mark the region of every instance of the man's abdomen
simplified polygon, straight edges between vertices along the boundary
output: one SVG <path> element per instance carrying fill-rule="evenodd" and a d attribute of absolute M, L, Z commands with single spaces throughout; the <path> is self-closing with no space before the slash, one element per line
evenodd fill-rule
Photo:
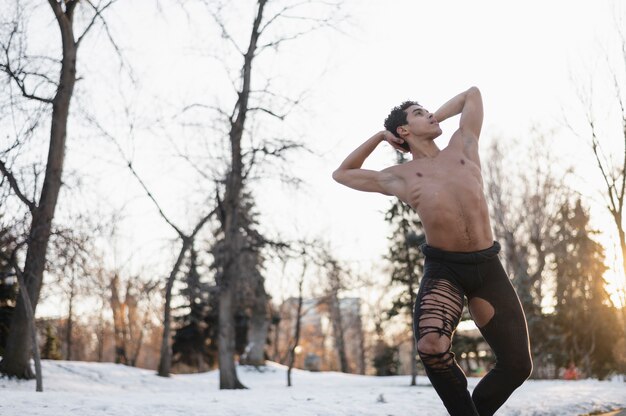
<path fill-rule="evenodd" d="M 487 206 L 481 189 L 479 195 L 467 188 L 459 189 L 457 193 L 447 192 L 438 192 L 433 198 L 423 197 L 417 211 L 425 230 L 427 243 L 431 246 L 450 251 L 475 251 L 489 248 L 493 243 L 493 238 Z"/>

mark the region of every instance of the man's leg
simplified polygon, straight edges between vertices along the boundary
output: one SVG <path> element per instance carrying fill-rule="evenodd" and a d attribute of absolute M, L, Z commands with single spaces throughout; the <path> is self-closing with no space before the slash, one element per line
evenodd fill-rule
<path fill-rule="evenodd" d="M 490 346 L 496 357 L 496 365 L 477 385 L 471 395 L 480 416 L 491 416 L 500 408 L 516 388 L 520 386 L 529 376 L 532 371 L 532 363 L 529 347 L 528 331 L 524 314 L 518 298 L 499 260 L 479 265 L 483 282 L 482 287 L 474 292 L 469 297 L 469 306 L 470 312 L 484 338 Z"/>
<path fill-rule="evenodd" d="M 464 294 L 462 289 L 456 284 L 442 278 L 423 276 L 416 302 L 414 314 L 414 331 L 417 341 L 417 349 L 428 376 L 432 384 L 451 416 L 469 416 L 478 414 L 467 388 L 467 380 L 462 370 L 458 365 L 451 350 L 451 343 L 452 335 L 459 322 L 464 304 Z"/>

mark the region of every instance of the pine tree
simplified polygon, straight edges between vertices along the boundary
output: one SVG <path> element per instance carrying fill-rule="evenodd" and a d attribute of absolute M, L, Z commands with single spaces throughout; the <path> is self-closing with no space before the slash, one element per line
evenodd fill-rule
<path fill-rule="evenodd" d="M 373 360 L 373 365 L 376 371 L 376 376 L 392 376 L 397 375 L 399 366 L 400 364 L 398 356 L 398 348 L 388 345 L 384 340 L 379 340 L 376 345 Z"/>
<path fill-rule="evenodd" d="M 269 297 L 264 287 L 265 281 L 262 271 L 264 266 L 265 258 L 262 251 L 269 242 L 257 229 L 259 224 L 258 216 L 253 197 L 245 188 L 241 197 L 241 212 L 242 236 L 244 240 L 243 249 L 239 258 L 241 275 L 237 285 L 237 291 L 236 296 L 238 307 L 236 315 L 236 325 L 240 327 L 235 331 L 239 333 L 236 349 L 241 355 L 240 363 L 244 364 L 258 366 L 265 364 L 265 349 L 267 342 L 270 322 L 269 309 Z"/>
<path fill-rule="evenodd" d="M 234 351 L 247 364 L 262 365 L 265 357 L 264 351 L 269 327 L 269 298 L 264 288 L 263 265 L 265 260 L 262 251 L 268 245 L 280 246 L 282 244 L 272 242 L 265 238 L 257 229 L 259 223 L 253 196 L 244 186 L 241 191 L 239 202 L 237 236 L 231 241 L 236 247 L 237 255 L 235 264 L 228 266 L 229 256 L 226 251 L 233 249 L 227 247 L 222 233 L 218 230 L 218 239 L 210 251 L 214 259 L 211 266 L 216 273 L 216 281 L 220 281 L 226 267 L 230 267 L 233 273 L 229 284 L 233 285 L 233 303 L 231 309 L 233 320 L 233 331 L 235 340 Z"/>
<path fill-rule="evenodd" d="M 188 259 L 188 271 L 185 277 L 185 286 L 180 293 L 188 302 L 181 307 L 188 311 L 184 315 L 173 317 L 178 327 L 174 332 L 172 348 L 172 359 L 175 364 L 183 363 L 201 372 L 205 367 L 212 368 L 216 362 L 216 332 L 217 321 L 216 298 L 208 283 L 202 281 L 198 268 L 198 253 L 192 246 Z"/>
<path fill-rule="evenodd" d="M 61 359 L 60 343 L 57 336 L 53 331 L 50 323 L 47 323 L 46 328 L 46 336 L 44 345 L 41 352 L 41 359 L 57 360 Z"/>
<path fill-rule="evenodd" d="M 12 249 L 15 244 L 15 239 L 8 228 L 4 226 L 0 221 L 0 356 L 4 355 L 4 349 L 7 339 L 12 315 L 16 304 L 18 293 L 18 283 L 13 270 L 9 263 L 8 259 L 10 258 Z M 3 218 L 0 212 L 0 220 Z"/>
<path fill-rule="evenodd" d="M 606 270 L 603 247 L 591 237 L 598 232 L 591 229 L 589 225 L 589 215 L 578 199 L 572 208 L 569 202 L 561 206 L 558 227 L 558 242 L 555 250 L 556 302 L 554 317 L 554 328 L 560 340 L 554 353 L 555 364 L 565 368 L 569 361 L 574 361 L 586 376 L 605 377 L 615 365 L 612 349 L 618 335 L 616 310 L 611 304 L 603 276 Z"/>
<path fill-rule="evenodd" d="M 423 271 L 423 257 L 419 250 L 419 245 L 426 240 L 421 222 L 412 208 L 398 199 L 396 199 L 386 214 L 384 219 L 391 224 L 392 230 L 389 240 L 389 252 L 385 258 L 391 263 L 391 285 L 401 285 L 404 289 L 393 302 L 392 306 L 388 312 L 389 318 L 398 315 L 410 316 L 410 331 L 413 327 L 413 310 L 416 294 Z M 416 385 L 416 377 L 417 373 L 416 362 L 417 351 L 415 337 L 412 336 L 412 378 L 411 385 Z M 398 153 L 398 163 L 404 163 L 406 160 L 403 154 Z"/>

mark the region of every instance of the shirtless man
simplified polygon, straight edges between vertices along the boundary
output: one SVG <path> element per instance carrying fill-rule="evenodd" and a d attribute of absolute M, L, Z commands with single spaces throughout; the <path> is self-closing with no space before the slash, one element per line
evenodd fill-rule
<path fill-rule="evenodd" d="M 385 121 L 385 130 L 374 135 L 350 154 L 333 174 L 335 181 L 357 190 L 395 196 L 413 208 L 422 220 L 427 242 L 419 248 L 425 256 L 424 271 L 414 309 L 414 329 L 418 352 L 430 380 L 451 416 L 492 415 L 531 374 L 532 366 L 526 320 L 518 298 L 498 258 L 500 246 L 493 238 L 486 200 L 484 196 L 478 145 L 483 117 L 482 99 L 479 89 L 472 87 L 449 100 L 433 114 L 417 103 L 408 101 L 393 109 Z M 496 357 L 496 366 L 480 380 L 470 396 L 465 375 L 457 363 L 451 350 L 451 341 L 461 316 L 466 296 L 471 316 Z M 413 160 L 379 171 L 361 169 L 363 162 L 382 141 L 388 141 L 395 149 L 412 153 Z M 438 123 L 461 113 L 459 126 L 444 149 L 439 149 L 434 140 L 443 133 Z"/>

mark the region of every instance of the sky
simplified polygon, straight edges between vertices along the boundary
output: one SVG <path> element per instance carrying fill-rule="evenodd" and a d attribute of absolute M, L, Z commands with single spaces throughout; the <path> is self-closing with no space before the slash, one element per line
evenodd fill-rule
<path fill-rule="evenodd" d="M 612 253 L 611 241 L 616 241 L 609 218 L 596 191 L 602 183 L 585 138 L 574 137 L 563 124 L 565 116 L 574 126 L 582 120 L 573 85 L 592 76 L 599 92 L 595 107 L 604 108 L 611 94 L 602 90 L 604 51 L 609 44 L 614 14 L 624 17 L 624 10 L 615 3 L 583 1 L 523 2 L 379 2 L 371 1 L 353 9 L 356 29 L 348 36 L 335 38 L 327 59 L 331 63 L 311 108 L 317 125 L 311 139 L 322 150 L 323 158 L 301 170 L 317 193 L 326 197 L 313 200 L 315 216 L 308 223 L 311 228 L 323 223 L 324 231 L 341 257 L 357 265 L 370 264 L 374 267 L 380 263 L 379 254 L 386 250 L 388 228 L 381 215 L 393 198 L 354 191 L 328 180 L 328 173 L 338 166 L 349 152 L 382 128 L 382 122 L 391 107 L 406 99 L 415 99 L 433 111 L 449 98 L 473 85 L 481 89 L 484 102 L 485 118 L 481 140 L 482 154 L 493 140 L 526 142 L 533 139 L 532 128 L 553 133 L 553 141 L 546 150 L 576 166 L 575 188 L 586 196 L 585 202 L 593 210 L 595 225 L 606 233 L 601 239 Z M 381 169 L 395 162 L 394 151 L 382 144 L 364 163 L 364 168 Z M 458 124 L 457 117 L 442 124 L 443 134 L 437 142 L 442 148 Z M 288 211 L 274 204 L 273 212 L 281 210 L 280 218 L 288 218 L 292 210 L 311 206 L 311 199 L 305 198 L 297 207 L 289 205 Z M 619 143 L 619 136 L 611 136 L 611 140 Z"/>
<path fill-rule="evenodd" d="M 564 125 L 565 118 L 578 127 L 584 121 L 574 86 L 594 82 L 594 107 L 607 125 L 615 125 L 610 79 L 606 70 L 606 55 L 611 63 L 616 58 L 615 21 L 626 17 L 624 5 L 616 1 L 528 1 L 524 2 L 468 1 L 348 0 L 343 5 L 349 17 L 337 30 L 320 30 L 284 45 L 277 54 L 270 50 L 258 59 L 257 85 L 270 76 L 273 87 L 294 97 L 305 91 L 305 98 L 283 123 L 261 120 L 250 124 L 261 137 L 286 136 L 302 140 L 315 152 L 295 154 L 282 169 L 305 181 L 300 189 L 281 185 L 276 179 L 264 179 L 254 186 L 264 230 L 271 236 L 324 238 L 336 256 L 362 278 L 374 278 L 383 289 L 388 280 L 381 257 L 386 253 L 389 230 L 383 214 L 393 201 L 391 197 L 354 191 L 332 181 L 331 173 L 351 151 L 382 128 L 382 122 L 391 108 L 406 99 L 416 99 L 432 112 L 451 97 L 475 84 L 482 92 L 485 114 L 481 143 L 482 154 L 494 139 L 506 143 L 531 141 L 533 127 L 552 134 L 546 151 L 577 167 L 572 180 L 592 212 L 594 224 L 600 230 L 610 263 L 614 263 L 615 234 L 599 192 L 601 181 L 586 138 L 573 136 Z M 123 150 L 173 219 L 189 229 L 208 203 L 203 198 L 189 198 L 189 194 L 203 188 L 192 170 L 175 155 L 175 148 L 188 150 L 192 155 L 201 155 L 202 141 L 215 134 L 214 150 L 225 144 L 215 130 L 202 130 L 192 125 L 210 120 L 209 113 L 195 112 L 173 116 L 191 102 L 229 107 L 233 101 L 227 75 L 235 73 L 237 58 L 212 26 L 193 20 L 202 14 L 189 2 L 184 10 L 164 3 L 159 11 L 150 3 L 110 9 L 111 31 L 131 67 L 135 82 L 131 85 L 112 53 L 105 31 L 96 31 L 79 53 L 79 68 L 84 76 L 78 84 L 75 107 L 97 115 L 102 127 L 119 139 Z M 77 117 L 72 122 L 68 139 L 67 172 L 75 172 L 88 187 L 90 210 L 122 209 L 125 219 L 118 229 L 111 261 L 128 269 L 129 274 L 148 269 L 148 273 L 165 273 L 176 256 L 173 234 L 126 170 L 118 149 Z M 238 10 L 227 17 L 234 37 L 243 43 L 251 16 L 250 1 L 237 4 Z M 277 267 L 269 265 L 267 288 L 270 293 L 288 295 L 295 287 L 293 278 L 281 277 Z M 394 151 L 383 143 L 365 162 L 364 168 L 381 169 L 395 163 Z M 442 123 L 443 135 L 436 142 L 442 148 L 458 124 L 458 118 Z M 37 32 L 44 39 L 57 30 L 48 18 L 46 30 Z M 607 131 L 611 146 L 620 144 L 618 133 Z M 619 281 L 620 271 L 615 267 L 606 276 Z M 217 160 L 205 157 L 197 162 L 217 166 Z M 378 296 L 370 291 L 354 292 L 363 297 Z M 268 167 L 267 174 L 276 176 L 276 167 Z M 316 276 L 310 276 L 310 289 L 315 288 Z M 166 126 L 155 128 L 155 117 Z"/>

